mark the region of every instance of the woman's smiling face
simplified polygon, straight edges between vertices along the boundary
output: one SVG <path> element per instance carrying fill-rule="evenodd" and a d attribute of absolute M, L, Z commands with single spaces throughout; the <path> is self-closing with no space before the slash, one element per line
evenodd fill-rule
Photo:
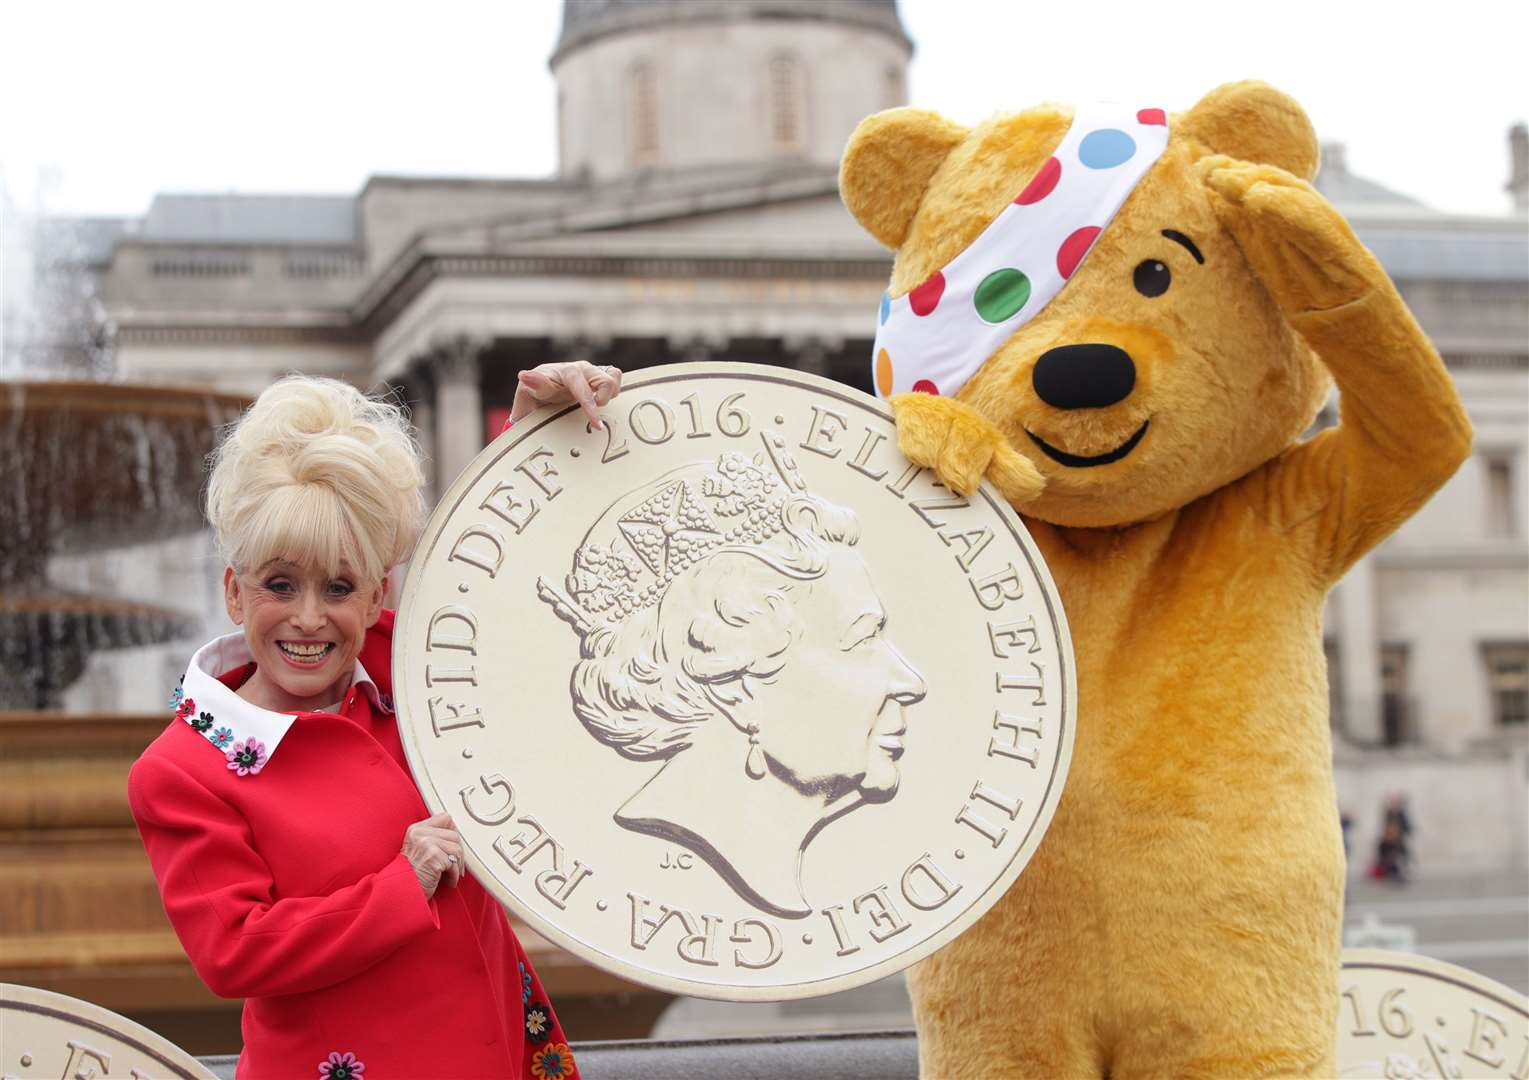
<path fill-rule="evenodd" d="M 316 567 L 278 558 L 242 575 L 229 568 L 225 572 L 225 597 L 230 618 L 243 627 L 246 641 L 257 666 L 257 673 L 239 690 L 240 696 L 263 708 L 279 711 L 308 711 L 332 704 L 345 691 L 367 630 L 379 617 L 387 581 L 365 582 L 345 565 L 333 576 Z"/>

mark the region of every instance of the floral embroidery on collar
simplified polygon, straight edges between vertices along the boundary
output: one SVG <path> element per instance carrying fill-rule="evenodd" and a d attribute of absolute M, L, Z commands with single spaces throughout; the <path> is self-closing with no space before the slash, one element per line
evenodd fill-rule
<path fill-rule="evenodd" d="M 574 1063 L 570 1048 L 566 1043 L 553 1043 L 532 1054 L 531 1060 L 531 1073 L 538 1080 L 565 1080 L 573 1075 Z"/>
<path fill-rule="evenodd" d="M 258 774 L 264 766 L 267 758 L 265 745 L 252 737 L 245 740 L 234 743 L 231 749 L 226 752 L 227 768 L 241 777 Z"/>
<path fill-rule="evenodd" d="M 255 776 L 266 766 L 298 715 L 264 709 L 239 697 L 236 691 L 223 683 L 219 676 L 251 663 L 251 656 L 242 634 L 230 634 L 216 639 L 199 649 L 170 699 L 177 720 L 185 722 L 206 739 L 224 758 L 228 769 L 240 777 Z M 358 660 L 350 684 L 386 712 L 391 712 L 391 697 L 383 694 Z"/>
<path fill-rule="evenodd" d="M 235 737 L 231 728 L 225 725 L 214 730 L 215 719 L 211 712 L 197 709 L 195 699 L 184 696 L 183 687 L 178 686 L 171 696 L 176 718 L 184 721 L 226 755 L 227 767 L 241 777 L 256 774 L 263 768 L 267 755 L 264 745 L 251 737 L 243 744 L 234 744 Z"/>
<path fill-rule="evenodd" d="M 522 985 L 522 990 L 523 1008 L 529 1004 L 532 991 L 532 977 L 524 962 L 519 962 L 518 964 Z"/>
<path fill-rule="evenodd" d="M 321 1080 L 360 1080 L 365 1070 L 365 1065 L 350 1051 L 343 1053 L 331 1052 L 326 1060 L 318 1064 L 318 1073 Z"/>

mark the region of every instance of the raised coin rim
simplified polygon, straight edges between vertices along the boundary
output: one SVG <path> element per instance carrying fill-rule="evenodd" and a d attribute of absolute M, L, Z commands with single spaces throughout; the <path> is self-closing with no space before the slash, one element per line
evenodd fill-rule
<path fill-rule="evenodd" d="M 1066 617 L 1055 581 L 1018 514 L 986 480 L 976 494 L 988 502 L 1015 537 L 1042 589 L 1061 657 L 1061 726 L 1056 764 L 1048 781 L 1040 810 L 1007 866 L 959 916 L 918 944 L 868 967 L 809 981 L 766 986 L 687 979 L 629 963 L 567 933 L 528 906 L 487 871 L 471 846 L 464 846 L 466 867 L 484 888 L 537 933 L 598 968 L 648 987 L 680 995 L 727 1001 L 784 1001 L 815 997 L 859 987 L 896 973 L 940 949 L 987 913 L 1028 864 L 1052 822 L 1070 767 L 1076 728 L 1076 676 L 1074 655 Z M 421 715 L 410 701 L 402 651 L 429 552 L 439 540 L 440 530 L 484 472 L 548 424 L 578 409 L 578 405 L 541 408 L 515 424 L 476 455 L 438 502 L 424 530 L 403 589 L 395 625 L 392 660 L 395 715 Z M 892 410 L 877 399 L 822 376 L 765 365 L 730 362 L 664 364 L 624 375 L 623 393 L 673 382 L 725 379 L 800 385 L 890 422 Z M 399 727 L 400 738 L 415 782 L 432 814 L 449 808 L 423 770 L 424 758 L 412 731 Z"/>
<path fill-rule="evenodd" d="M 1341 954 L 1341 971 L 1382 970 L 1413 975 L 1419 975 L 1478 993 L 1529 1020 L 1529 997 L 1474 971 L 1426 956 L 1395 951 L 1369 948 L 1344 948 Z"/>
<path fill-rule="evenodd" d="M 4 1027 L 3 1014 L 7 1012 L 33 1014 L 63 1021 L 106 1036 L 152 1058 L 182 1080 L 217 1080 L 217 1076 L 189 1054 L 156 1032 L 126 1017 L 91 1002 L 35 987 L 0 982 L 0 1027 Z M 4 1031 L 7 1039 L 13 1039 L 13 1034 L 8 1028 Z"/>

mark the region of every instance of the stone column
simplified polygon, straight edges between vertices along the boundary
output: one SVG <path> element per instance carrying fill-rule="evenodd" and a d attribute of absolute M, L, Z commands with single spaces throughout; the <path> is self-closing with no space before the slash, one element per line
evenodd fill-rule
<path fill-rule="evenodd" d="M 1337 585 L 1333 597 L 1337 622 L 1338 659 L 1342 682 L 1343 732 L 1353 743 L 1370 746 L 1379 745 L 1382 739 L 1382 691 L 1380 675 L 1380 647 L 1374 562 L 1371 554 L 1360 560 Z"/>
<path fill-rule="evenodd" d="M 722 336 L 709 334 L 681 338 L 672 336 L 668 341 L 668 346 L 675 362 L 707 363 L 718 354 L 726 351 L 728 339 Z"/>
<path fill-rule="evenodd" d="M 484 446 L 484 425 L 480 377 L 480 359 L 484 346 L 483 342 L 463 336 L 446 341 L 436 350 L 431 367 L 435 391 L 435 407 L 432 422 L 435 429 L 436 487 L 443 494 Z"/>
<path fill-rule="evenodd" d="M 593 364 L 602 363 L 601 356 L 610 346 L 610 339 L 585 336 L 553 338 L 551 344 L 554 362 L 572 362 L 583 361 Z"/>
<path fill-rule="evenodd" d="M 428 369 L 422 366 L 411 369 L 406 385 L 412 421 L 419 444 L 424 454 L 425 494 L 427 505 L 432 507 L 439 497 L 440 485 L 436 460 L 438 452 L 434 381 L 428 377 Z"/>
<path fill-rule="evenodd" d="M 1522 211 L 1529 208 L 1529 126 L 1521 122 L 1512 126 L 1508 132 L 1510 167 L 1510 176 L 1505 188 L 1511 196 L 1515 210 Z"/>
<path fill-rule="evenodd" d="M 782 340 L 783 350 L 792 357 L 792 366 L 797 370 L 827 378 L 831 377 L 828 358 L 830 354 L 839 350 L 842 346 L 842 342 L 815 336 L 789 337 Z"/>

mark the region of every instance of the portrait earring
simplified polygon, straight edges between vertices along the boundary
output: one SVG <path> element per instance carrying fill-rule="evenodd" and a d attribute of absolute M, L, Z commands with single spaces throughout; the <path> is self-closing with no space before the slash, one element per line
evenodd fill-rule
<path fill-rule="evenodd" d="M 745 774 L 752 779 L 757 780 L 764 777 L 766 770 L 763 753 L 757 739 L 758 729 L 757 724 L 749 727 L 748 732 L 750 744 L 745 763 Z"/>

